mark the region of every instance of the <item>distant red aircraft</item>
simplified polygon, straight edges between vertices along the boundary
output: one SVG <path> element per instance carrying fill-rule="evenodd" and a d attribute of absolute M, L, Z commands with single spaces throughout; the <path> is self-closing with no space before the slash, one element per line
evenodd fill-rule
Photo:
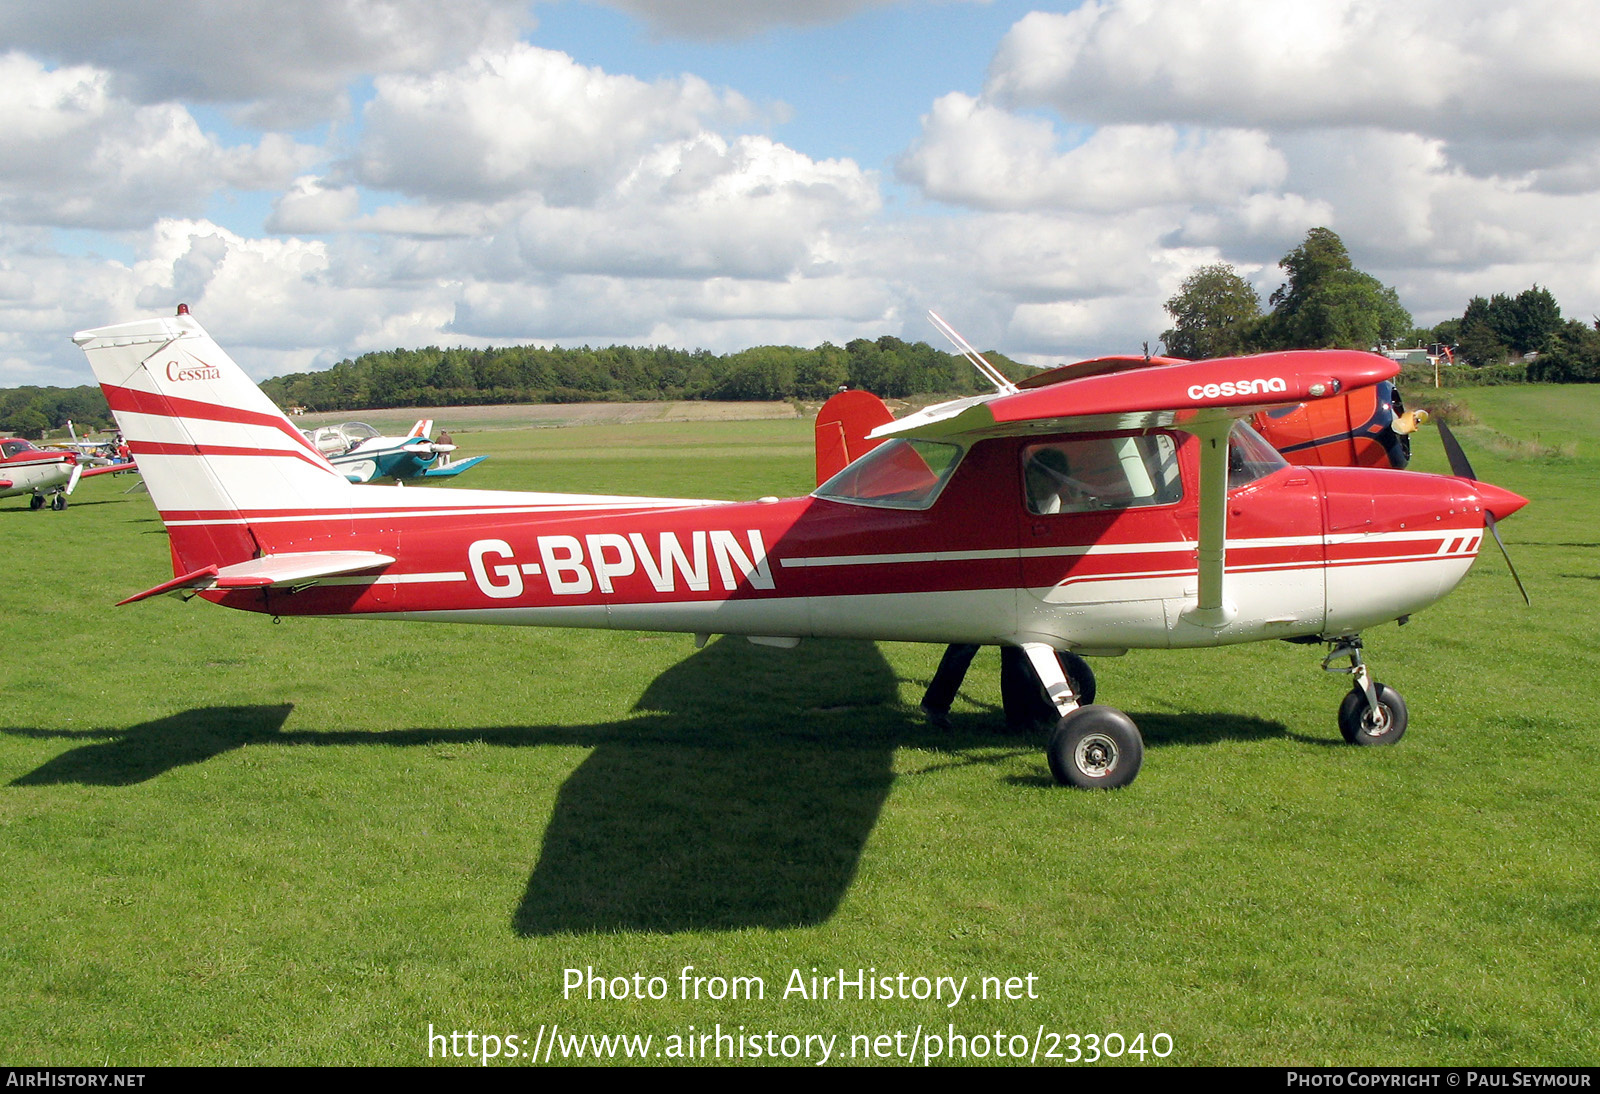
<path fill-rule="evenodd" d="M 24 438 L 2 438 L 0 442 L 0 498 L 28 494 L 30 508 L 38 510 L 48 503 L 53 510 L 65 510 L 68 499 L 81 478 L 109 472 L 138 470 L 132 463 L 85 467 L 74 452 L 57 449 L 42 449 Z"/>
<path fill-rule="evenodd" d="M 1278 406 L 1325 400 L 1391 379 L 1399 367 L 1382 356 L 1345 351 L 1292 352 L 1128 368 L 1093 361 L 1014 384 L 994 376 L 997 392 L 953 401 L 872 427 L 866 454 L 852 450 L 843 412 L 835 431 L 847 463 L 807 497 L 732 503 L 687 499 L 353 486 L 316 450 L 188 314 L 77 333 L 170 534 L 174 576 L 128 601 L 170 592 L 263 613 L 736 634 L 781 647 L 815 636 L 1012 647 L 1031 670 L 1034 696 L 1053 716 L 1045 757 L 1058 781 L 1081 787 L 1127 786 L 1142 765 L 1143 739 L 1126 713 L 1093 703 L 1075 671 L 1082 655 L 1285 639 L 1330 644 L 1323 666 L 1345 658 L 1355 683 L 1338 710 L 1343 737 L 1367 745 L 1397 741 L 1408 725 L 1404 700 L 1367 671 L 1361 631 L 1405 618 L 1444 597 L 1471 568 L 1488 523 L 1518 511 L 1526 499 L 1478 480 L 1365 467 L 1291 467 L 1245 420 Z"/>

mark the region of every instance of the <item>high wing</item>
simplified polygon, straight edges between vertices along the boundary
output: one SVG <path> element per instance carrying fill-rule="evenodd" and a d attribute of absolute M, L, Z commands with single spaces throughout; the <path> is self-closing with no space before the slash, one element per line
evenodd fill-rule
<path fill-rule="evenodd" d="M 1172 426 L 1188 429 L 1188 422 L 1246 417 L 1267 407 L 1318 400 L 1393 377 L 1400 369 L 1397 363 L 1375 354 L 1342 350 L 1307 350 L 1188 362 L 1167 359 L 1113 358 L 1084 362 L 1030 378 L 1016 393 L 994 393 L 938 404 L 873 430 L 871 437 L 907 436 L 940 439 L 964 435 L 994 436 L 1041 431 L 1096 431 L 1105 429 Z M 1085 371 L 1051 380 L 1054 373 Z"/>
<path fill-rule="evenodd" d="M 1039 386 L 946 402 L 876 428 L 869 438 L 899 437 L 956 440 L 1034 433 L 1089 432 L 1116 429 L 1172 427 L 1194 434 L 1201 442 L 1197 600 L 1182 615 L 1197 626 L 1221 628 L 1238 614 L 1225 595 L 1228 439 L 1235 422 L 1273 406 L 1317 401 L 1393 378 L 1400 366 L 1388 358 L 1358 351 L 1326 350 L 1284 352 L 1190 362 L 1121 358 L 1082 363 L 1089 367 L 1051 381 L 1048 373 L 1029 379 Z"/>

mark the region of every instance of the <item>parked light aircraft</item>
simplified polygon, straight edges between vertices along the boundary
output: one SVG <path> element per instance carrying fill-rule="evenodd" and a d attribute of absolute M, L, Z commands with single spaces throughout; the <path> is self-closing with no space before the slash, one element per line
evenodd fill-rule
<path fill-rule="evenodd" d="M 880 443 L 805 497 L 734 503 L 695 499 L 352 486 L 264 396 L 190 315 L 84 330 L 76 335 L 140 464 L 170 537 L 175 576 L 123 602 L 171 593 L 272 615 L 339 616 L 736 634 L 767 644 L 792 645 L 808 635 L 1018 647 L 1057 716 L 1045 752 L 1056 779 L 1078 787 L 1124 787 L 1140 770 L 1144 744 L 1130 717 L 1110 706 L 1082 704 L 1058 653 L 1114 655 L 1136 648 L 1207 647 L 1273 638 L 1330 644 L 1323 666 L 1354 676 L 1337 718 L 1344 738 L 1358 744 L 1392 744 L 1408 725 L 1404 700 L 1367 670 L 1360 633 L 1405 618 L 1444 597 L 1468 572 L 1490 520 L 1517 512 L 1526 499 L 1476 480 L 1369 467 L 1292 467 L 1241 420 L 1277 405 L 1317 401 L 1390 379 L 1398 367 L 1385 357 L 1348 351 L 1283 352 L 1073 376 L 1021 388 L 998 376 L 996 393 L 959 399 L 875 427 Z"/>
<path fill-rule="evenodd" d="M 2 438 L 0 442 L 0 498 L 28 494 L 31 509 L 39 510 L 48 503 L 53 510 L 63 510 L 80 479 L 98 474 L 137 470 L 133 464 L 111 464 L 95 467 L 85 467 L 77 453 L 60 449 L 42 449 L 24 438 Z"/>
<path fill-rule="evenodd" d="M 452 461 L 450 455 L 457 447 L 445 440 L 429 440 L 433 420 L 419 420 L 405 437 L 384 437 L 372 426 L 359 422 L 325 426 L 304 432 L 312 444 L 352 483 L 365 483 L 382 480 L 397 482 L 422 478 L 453 477 L 487 459 L 487 455 Z"/>

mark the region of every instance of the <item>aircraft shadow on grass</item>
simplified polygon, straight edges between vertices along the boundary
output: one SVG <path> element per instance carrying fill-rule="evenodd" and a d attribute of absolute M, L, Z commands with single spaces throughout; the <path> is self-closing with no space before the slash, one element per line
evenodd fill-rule
<path fill-rule="evenodd" d="M 283 732 L 292 705 L 199 708 L 120 730 L 3 729 L 10 735 L 88 740 L 13 781 L 15 787 L 63 784 L 129 786 L 248 744 L 432 746 L 480 742 L 499 747 L 578 746 L 593 750 L 561 785 L 541 850 L 510 926 L 522 936 L 615 931 L 670 932 L 811 926 L 831 918 L 853 880 L 860 857 L 894 780 L 893 759 L 898 747 L 923 748 L 956 764 L 1000 764 L 1016 753 L 1037 754 L 1038 740 L 1003 736 L 1001 713 L 957 714 L 953 732 L 933 730 L 901 704 L 899 679 L 873 643 L 814 641 L 781 653 L 727 637 L 690 656 L 651 682 L 628 720 L 586 726 Z M 1284 726 L 1246 717 L 1137 715 L 1155 722 L 1151 745 L 1284 735 Z M 1029 785 L 1051 781 L 1042 770 L 1038 778 L 1010 780 Z"/>

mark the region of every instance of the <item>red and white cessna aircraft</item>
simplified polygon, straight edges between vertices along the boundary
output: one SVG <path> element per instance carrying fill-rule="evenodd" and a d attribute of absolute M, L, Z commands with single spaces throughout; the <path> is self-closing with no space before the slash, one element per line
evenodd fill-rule
<path fill-rule="evenodd" d="M 132 464 L 85 467 L 77 453 L 56 448 L 42 449 L 24 438 L 0 438 L 0 498 L 29 494 L 30 507 L 35 510 L 43 508 L 48 501 L 53 510 L 63 510 L 80 479 L 98 474 L 137 470 Z"/>
<path fill-rule="evenodd" d="M 1077 375 L 1020 389 L 999 377 L 995 394 L 956 400 L 877 427 L 878 443 L 807 497 L 741 502 L 350 485 L 183 310 L 179 314 L 77 333 L 170 533 L 175 577 L 124 602 L 169 592 L 263 613 L 736 634 L 782 646 L 811 635 L 1020 648 L 1056 718 L 1046 755 L 1059 781 L 1085 787 L 1126 786 L 1142 763 L 1143 742 L 1130 718 L 1111 707 L 1078 703 L 1087 690 L 1076 655 L 1286 639 L 1328 642 L 1356 680 L 1338 718 L 1345 738 L 1362 745 L 1394 742 L 1407 726 L 1404 701 L 1366 671 L 1359 635 L 1366 628 L 1404 618 L 1442 598 L 1465 576 L 1483 540 L 1486 516 L 1510 516 L 1526 499 L 1470 479 L 1371 468 L 1291 467 L 1240 420 L 1268 407 L 1327 398 L 1390 378 L 1398 367 L 1383 357 L 1347 351 L 1290 352 Z"/>

